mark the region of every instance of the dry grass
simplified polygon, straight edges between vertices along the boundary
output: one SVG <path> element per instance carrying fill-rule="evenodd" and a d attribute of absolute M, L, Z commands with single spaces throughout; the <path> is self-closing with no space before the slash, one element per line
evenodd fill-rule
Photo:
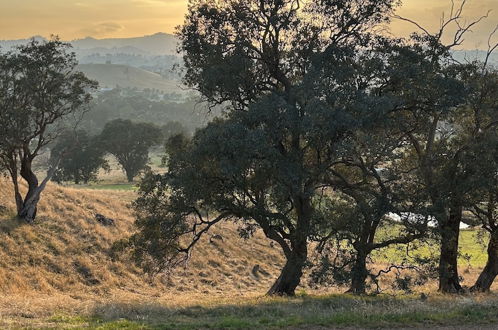
<path fill-rule="evenodd" d="M 112 243 L 131 234 L 133 230 L 133 215 L 128 206 L 135 196 L 133 192 L 117 191 L 102 191 L 68 188 L 49 183 L 40 203 L 36 225 L 26 225 L 15 218 L 14 205 L 10 183 L 3 177 L 0 181 L 0 205 L 6 206 L 8 210 L 0 215 L 0 313 L 4 315 L 21 310 L 29 315 L 39 315 L 45 311 L 50 313 L 59 306 L 64 309 L 83 305 L 89 301 L 99 301 L 121 297 L 125 300 L 164 296 L 166 300 L 174 298 L 179 302 L 185 300 L 185 305 L 206 295 L 213 297 L 240 296 L 264 293 L 276 277 L 283 261 L 282 256 L 270 246 L 270 242 L 260 234 L 249 241 L 240 240 L 235 226 L 230 224 L 213 231 L 212 235 L 221 235 L 224 241 L 204 239 L 195 253 L 188 268 L 180 270 L 170 277 L 149 278 L 127 260 L 113 260 L 110 250 Z M 104 227 L 94 219 L 96 212 L 115 219 L 116 227 Z M 255 276 L 251 270 L 258 264 L 262 270 Z M 23 308 L 17 308 L 18 304 L 23 304 Z"/>

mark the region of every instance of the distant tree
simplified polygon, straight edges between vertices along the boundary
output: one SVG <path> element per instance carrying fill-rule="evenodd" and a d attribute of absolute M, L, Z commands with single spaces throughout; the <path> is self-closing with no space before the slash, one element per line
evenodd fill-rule
<path fill-rule="evenodd" d="M 13 51 L 0 55 L 0 133 L 2 140 L 0 147 L 0 161 L 9 173 L 13 184 L 18 216 L 30 223 L 34 221 L 41 193 L 57 167 L 57 159 L 52 165 L 46 178 L 40 183 L 33 170 L 33 162 L 46 146 L 58 137 L 68 120 L 78 120 L 91 98 L 90 92 L 97 87 L 97 83 L 88 79 L 80 72 L 74 71 L 77 63 L 74 53 L 67 53 L 70 46 L 55 38 L 49 41 L 41 42 L 33 40 L 26 45 L 18 47 Z M 22 196 L 19 187 L 19 176 L 26 180 L 28 187 L 26 195 Z"/>
<path fill-rule="evenodd" d="M 133 182 L 133 180 L 141 171 L 145 169 L 149 160 L 149 148 L 160 143 L 162 136 L 160 128 L 148 123 L 135 123 L 129 120 L 118 119 L 107 123 L 100 135 L 100 142 L 105 150 L 115 157 L 125 172 L 129 182 Z"/>
<path fill-rule="evenodd" d="M 171 121 L 160 127 L 162 128 L 161 129 L 162 133 L 164 139 L 168 139 L 176 135 L 184 134 L 184 135 L 188 134 L 188 130 L 187 129 L 183 124 L 177 121 Z"/>
<path fill-rule="evenodd" d="M 59 165 L 53 176 L 53 180 L 57 182 L 72 181 L 76 184 L 80 184 L 82 182 L 86 184 L 90 181 L 96 180 L 99 169 L 110 170 L 108 162 L 105 157 L 106 152 L 102 146 L 99 139 L 95 137 L 90 137 L 86 131 L 79 130 L 77 131 L 68 131 L 64 133 L 59 137 L 57 142 L 51 149 L 51 160 L 61 158 Z"/>
<path fill-rule="evenodd" d="M 180 102 L 169 102 L 165 101 L 151 100 L 143 93 L 131 89 L 117 88 L 110 91 L 106 91 L 99 93 L 92 103 L 90 112 L 85 116 L 80 126 L 92 134 L 99 134 L 107 122 L 116 119 L 127 119 L 139 122 L 152 122 L 159 126 L 166 125 L 171 122 L 177 122 L 182 124 L 189 132 L 193 132 L 197 128 L 204 126 L 207 119 L 213 117 L 220 112 L 214 111 L 211 116 L 199 114 L 201 108 L 197 99 Z"/>

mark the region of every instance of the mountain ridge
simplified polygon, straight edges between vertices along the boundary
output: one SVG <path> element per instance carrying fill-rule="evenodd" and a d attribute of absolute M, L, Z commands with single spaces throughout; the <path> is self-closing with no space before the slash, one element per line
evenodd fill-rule
<path fill-rule="evenodd" d="M 172 34 L 159 32 L 154 34 L 139 37 L 121 38 L 106 38 L 100 39 L 89 37 L 65 41 L 72 44 L 76 53 L 81 50 L 87 51 L 84 53 L 90 53 L 94 49 L 101 49 L 95 52 L 107 51 L 110 53 L 119 53 L 121 49 L 126 49 L 128 54 L 151 55 L 175 55 L 177 47 L 178 39 Z M 0 48 L 8 50 L 19 45 L 25 44 L 34 38 L 39 41 L 48 39 L 41 36 L 34 36 L 30 38 L 13 40 L 0 40 Z M 136 49 L 134 53 L 133 48 Z"/>

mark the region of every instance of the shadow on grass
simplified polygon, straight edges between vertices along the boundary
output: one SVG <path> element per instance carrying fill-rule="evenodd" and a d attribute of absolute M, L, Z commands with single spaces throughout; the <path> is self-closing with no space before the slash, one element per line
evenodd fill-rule
<path fill-rule="evenodd" d="M 222 329 L 275 328 L 295 327 L 299 328 L 320 327 L 340 328 L 345 327 L 380 328 L 411 327 L 481 325 L 498 324 L 498 299 L 495 297 L 487 299 L 476 299 L 472 296 L 462 297 L 444 297 L 422 301 L 413 297 L 398 298 L 382 297 L 356 297 L 345 295 L 335 295 L 323 297 L 267 298 L 240 300 L 230 304 L 208 305 L 201 305 L 186 307 L 167 307 L 156 304 L 111 303 L 96 306 L 91 317 L 84 323 L 92 328 L 108 329 Z"/>
<path fill-rule="evenodd" d="M 4 214 L 0 214 L 0 233 L 10 234 L 18 228 L 23 226 L 27 226 L 28 224 L 26 221 L 19 219 L 15 213 L 11 212 L 5 212 Z"/>

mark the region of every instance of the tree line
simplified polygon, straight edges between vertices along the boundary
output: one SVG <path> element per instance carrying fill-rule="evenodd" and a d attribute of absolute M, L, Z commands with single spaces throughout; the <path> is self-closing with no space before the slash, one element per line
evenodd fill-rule
<path fill-rule="evenodd" d="M 52 162 L 56 159 L 60 159 L 59 165 L 54 173 L 53 180 L 59 183 L 72 181 L 76 184 L 82 183 L 86 184 L 98 179 L 98 174 L 101 169 L 109 171 L 110 167 L 106 157 L 109 153 L 115 158 L 125 173 L 128 182 L 133 182 L 134 178 L 147 168 L 149 161 L 149 154 L 151 147 L 161 144 L 164 136 L 169 133 L 170 125 L 166 126 L 162 129 L 150 123 L 135 123 L 130 120 L 116 119 L 106 123 L 100 135 L 90 136 L 85 130 L 67 131 L 63 132 L 51 149 L 51 156 Z"/>

